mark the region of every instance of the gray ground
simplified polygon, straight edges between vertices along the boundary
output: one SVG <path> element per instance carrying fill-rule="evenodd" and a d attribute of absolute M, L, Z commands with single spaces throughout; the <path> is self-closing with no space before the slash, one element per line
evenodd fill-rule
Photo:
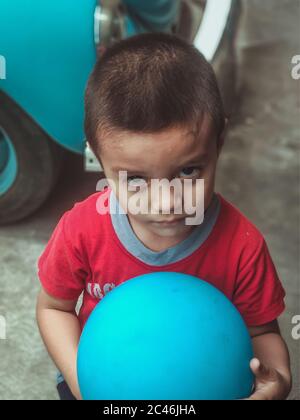
<path fill-rule="evenodd" d="M 300 313 L 299 288 L 299 130 L 299 84 L 290 77 L 292 55 L 300 54 L 299 31 L 300 4 L 298 0 L 244 0 L 244 13 L 239 40 L 239 78 L 241 93 L 236 113 L 221 160 L 217 182 L 217 190 L 242 210 L 260 229 L 266 238 L 277 269 L 287 291 L 287 310 L 280 322 L 291 352 L 295 383 L 291 398 L 300 400 L 299 374 L 300 342 L 291 338 L 291 318 Z M 35 324 L 35 298 L 39 286 L 36 276 L 36 260 L 43 249 L 60 215 L 75 202 L 94 192 L 97 177 L 82 173 L 80 159 L 75 157 L 68 160 L 61 182 L 43 208 L 31 218 L 21 223 L 0 229 L 0 256 L 1 276 L 0 291 L 1 295 L 0 314 L 7 318 L 7 340 L 0 340 L 0 399 L 57 399 L 54 384 L 55 369 L 45 352 Z"/>

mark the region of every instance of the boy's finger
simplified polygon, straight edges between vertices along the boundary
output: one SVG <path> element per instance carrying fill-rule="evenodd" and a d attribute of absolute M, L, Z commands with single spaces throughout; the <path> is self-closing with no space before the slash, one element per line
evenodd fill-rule
<path fill-rule="evenodd" d="M 250 366 L 252 371 L 256 378 L 256 380 L 263 382 L 274 382 L 278 379 L 278 375 L 276 371 L 277 370 L 271 369 L 269 368 L 262 363 L 257 359 L 256 358 L 251 361 Z"/>
<path fill-rule="evenodd" d="M 264 365 L 257 359 L 256 358 L 251 361 L 250 366 L 253 372 L 257 379 L 267 379 L 270 377 L 271 373 L 270 369 L 268 368 Z"/>

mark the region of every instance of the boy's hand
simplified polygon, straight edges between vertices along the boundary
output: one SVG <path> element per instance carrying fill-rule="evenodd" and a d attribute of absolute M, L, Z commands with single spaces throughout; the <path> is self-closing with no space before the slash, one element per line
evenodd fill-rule
<path fill-rule="evenodd" d="M 250 366 L 255 376 L 255 389 L 254 394 L 247 400 L 284 400 L 288 394 L 290 386 L 288 382 L 280 372 L 275 369 L 269 368 L 265 366 L 257 359 L 253 359 L 250 364 Z"/>

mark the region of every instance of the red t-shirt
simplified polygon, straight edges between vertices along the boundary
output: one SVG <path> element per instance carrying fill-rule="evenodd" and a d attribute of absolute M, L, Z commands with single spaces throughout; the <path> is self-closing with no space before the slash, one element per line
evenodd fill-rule
<path fill-rule="evenodd" d="M 127 251 L 115 232 L 109 213 L 100 215 L 97 211 L 97 201 L 104 194 L 108 195 L 106 190 L 92 195 L 83 202 L 75 204 L 72 210 L 65 213 L 59 222 L 47 246 L 38 263 L 40 281 L 45 290 L 55 298 L 67 300 L 76 300 L 84 290 L 83 301 L 79 315 L 80 322 L 83 327 L 95 305 L 114 287 L 136 276 L 157 271 L 170 271 L 186 273 L 200 278 L 212 284 L 225 294 L 238 309 L 248 326 L 261 326 L 274 320 L 284 311 L 284 291 L 271 258 L 264 238 L 254 225 L 235 207 L 218 194 L 221 206 L 217 221 L 205 242 L 190 255 L 176 262 L 161 266 L 148 265 Z"/>

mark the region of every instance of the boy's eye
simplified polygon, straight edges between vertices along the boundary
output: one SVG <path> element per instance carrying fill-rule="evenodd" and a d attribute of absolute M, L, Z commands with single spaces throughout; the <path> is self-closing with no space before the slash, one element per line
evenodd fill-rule
<path fill-rule="evenodd" d="M 179 176 L 183 178 L 192 178 L 200 176 L 201 173 L 203 168 L 197 167 L 198 168 L 192 167 L 188 167 L 181 170 Z"/>

